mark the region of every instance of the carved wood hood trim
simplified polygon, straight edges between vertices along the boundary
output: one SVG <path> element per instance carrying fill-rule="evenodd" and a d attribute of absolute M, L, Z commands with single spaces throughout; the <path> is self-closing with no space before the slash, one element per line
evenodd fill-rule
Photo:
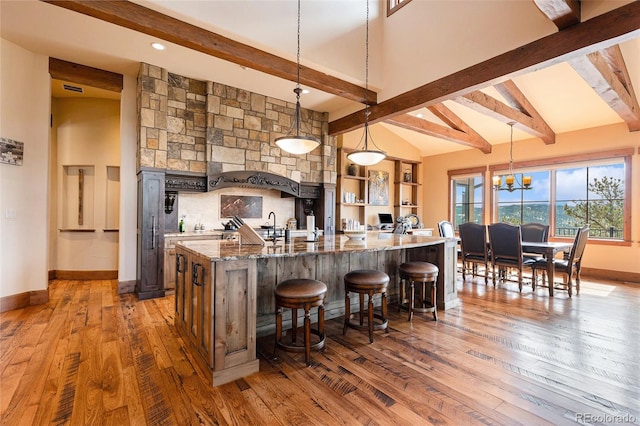
<path fill-rule="evenodd" d="M 284 176 L 266 172 L 256 171 L 235 171 L 209 175 L 208 178 L 208 184 L 207 186 L 209 191 L 232 187 L 239 187 L 277 190 L 298 197 L 300 196 L 300 185 L 299 183 Z"/>

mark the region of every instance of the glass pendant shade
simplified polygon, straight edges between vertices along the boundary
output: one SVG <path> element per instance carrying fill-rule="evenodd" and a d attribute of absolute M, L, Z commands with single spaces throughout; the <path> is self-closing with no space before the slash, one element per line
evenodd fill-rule
<path fill-rule="evenodd" d="M 300 155 L 308 153 L 312 151 L 321 144 L 320 142 L 314 138 L 303 136 L 286 136 L 275 139 L 275 142 L 278 147 L 287 152 L 296 155 Z"/>
<path fill-rule="evenodd" d="M 376 164 L 383 160 L 386 156 L 384 152 L 376 150 L 361 150 L 359 151 L 355 151 L 347 155 L 348 159 L 359 165 L 368 166 Z"/>

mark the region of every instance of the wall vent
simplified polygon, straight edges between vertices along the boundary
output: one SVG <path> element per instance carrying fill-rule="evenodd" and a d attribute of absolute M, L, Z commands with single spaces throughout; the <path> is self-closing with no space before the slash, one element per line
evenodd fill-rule
<path fill-rule="evenodd" d="M 83 89 L 82 87 L 74 86 L 66 84 L 63 84 L 63 89 L 69 91 L 79 93 L 83 93 Z"/>

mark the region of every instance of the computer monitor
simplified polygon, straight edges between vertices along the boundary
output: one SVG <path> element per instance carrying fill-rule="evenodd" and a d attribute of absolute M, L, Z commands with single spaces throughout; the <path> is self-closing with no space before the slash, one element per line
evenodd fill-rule
<path fill-rule="evenodd" d="M 388 213 L 378 213 L 381 229 L 389 229 L 393 228 L 394 222 L 392 214 Z"/>

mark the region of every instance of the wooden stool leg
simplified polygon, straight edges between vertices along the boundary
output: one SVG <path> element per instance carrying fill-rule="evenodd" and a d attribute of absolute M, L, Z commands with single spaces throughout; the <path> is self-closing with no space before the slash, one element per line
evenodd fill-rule
<path fill-rule="evenodd" d="M 387 296 L 386 292 L 383 292 L 381 298 L 382 296 L 381 302 L 382 316 L 382 320 L 383 322 L 387 321 L 388 317 L 387 304 Z M 389 333 L 389 328 L 388 325 L 385 329 L 385 333 Z"/>
<path fill-rule="evenodd" d="M 276 351 L 278 344 L 278 342 L 280 342 L 282 338 L 282 308 L 280 307 L 276 307 L 276 342 L 274 347 L 273 358 L 277 357 L 276 356 Z"/>
<path fill-rule="evenodd" d="M 361 327 L 364 323 L 364 295 L 363 293 L 359 293 L 359 323 Z"/>
<path fill-rule="evenodd" d="M 321 341 L 325 339 L 325 331 L 324 310 L 324 305 L 320 305 L 318 308 L 318 332 L 320 340 Z"/>
<path fill-rule="evenodd" d="M 436 299 L 437 293 L 437 288 L 436 281 L 431 282 L 431 302 L 434 310 L 433 311 L 433 317 L 436 322 L 437 320 L 437 297 Z"/>
<path fill-rule="evenodd" d="M 292 336 L 292 343 L 295 343 L 297 340 L 297 310 L 296 308 L 292 308 L 292 332 L 291 330 Z"/>
<path fill-rule="evenodd" d="M 371 290 L 368 295 L 368 325 L 369 337 L 370 343 L 373 343 L 373 334 L 374 316 L 374 312 L 373 293 Z"/>
<path fill-rule="evenodd" d="M 414 288 L 415 284 L 413 279 L 409 279 L 409 287 L 410 285 L 409 291 L 409 295 L 408 308 L 409 312 L 408 321 L 412 321 L 413 312 L 414 304 Z"/>
<path fill-rule="evenodd" d="M 400 312 L 402 308 L 403 302 L 404 304 L 405 287 L 408 283 L 407 284 L 406 280 L 401 278 L 400 281 L 399 295 L 398 312 Z"/>
<path fill-rule="evenodd" d="M 307 366 L 311 365 L 310 364 L 310 356 L 311 336 L 311 332 L 310 307 L 305 305 L 304 312 L 305 310 L 304 317 L 304 334 L 305 356 L 305 361 Z"/>
<path fill-rule="evenodd" d="M 345 317 L 343 329 L 343 335 L 346 335 L 348 327 L 348 324 L 350 316 L 350 302 L 349 291 L 345 290 Z"/>

